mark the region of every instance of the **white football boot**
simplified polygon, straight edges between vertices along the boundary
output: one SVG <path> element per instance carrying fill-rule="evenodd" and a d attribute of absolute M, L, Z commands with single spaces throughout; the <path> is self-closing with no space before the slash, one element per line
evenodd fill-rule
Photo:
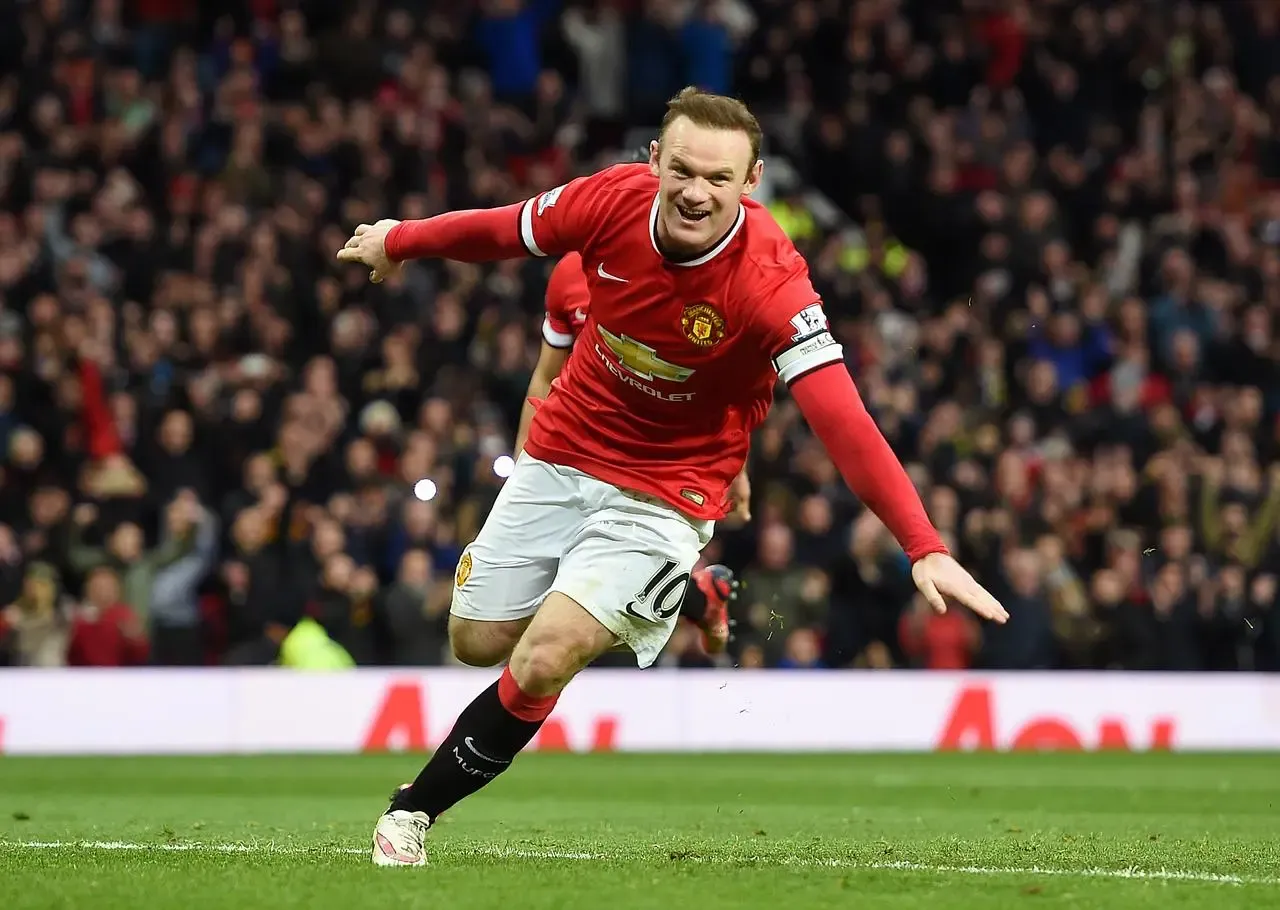
<path fill-rule="evenodd" d="M 374 865 L 388 867 L 423 866 L 427 864 L 425 844 L 425 838 L 431 825 L 431 818 L 424 812 L 401 809 L 389 809 L 379 819 L 375 828 L 372 845 L 372 861 Z"/>

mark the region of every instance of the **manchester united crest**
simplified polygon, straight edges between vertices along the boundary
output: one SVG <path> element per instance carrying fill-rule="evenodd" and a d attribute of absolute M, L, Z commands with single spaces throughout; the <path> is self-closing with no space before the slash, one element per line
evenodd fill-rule
<path fill-rule="evenodd" d="M 712 306 L 705 304 L 691 304 L 684 308 L 681 319 L 682 328 L 687 339 L 699 347 L 709 347 L 719 343 L 725 336 L 725 320 Z"/>
<path fill-rule="evenodd" d="M 455 576 L 455 584 L 457 588 L 463 587 L 470 576 L 472 571 L 472 557 L 470 553 L 466 552 L 462 556 L 457 566 Z"/>

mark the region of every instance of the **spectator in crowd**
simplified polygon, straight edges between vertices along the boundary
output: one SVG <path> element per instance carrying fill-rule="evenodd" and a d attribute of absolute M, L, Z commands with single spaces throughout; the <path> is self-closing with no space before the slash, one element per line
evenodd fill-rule
<path fill-rule="evenodd" d="M 83 542 L 84 531 L 97 519 L 97 508 L 90 504 L 81 504 L 75 508 L 66 560 L 72 570 L 82 576 L 101 566 L 111 567 L 122 575 L 122 599 L 144 623 L 150 615 L 151 599 L 158 572 L 180 558 L 189 548 L 189 540 L 170 533 L 161 545 L 151 550 L 146 550 L 142 529 L 134 521 L 123 521 L 113 529 L 102 547 L 89 546 Z"/>
<path fill-rule="evenodd" d="M 898 634 L 903 651 L 912 666 L 942 670 L 963 670 L 971 667 L 981 643 L 980 631 L 976 622 L 959 611 L 952 611 L 939 615 L 921 598 L 913 598 L 910 608 L 902 612 Z"/>
<path fill-rule="evenodd" d="M 61 583 L 56 569 L 47 563 L 33 562 L 28 565 L 22 581 L 21 593 L 16 601 L 0 614 L 0 652 L 7 652 L 9 663 L 19 666 L 54 667 L 65 665 L 67 656 L 68 630 L 62 611 Z"/>
<path fill-rule="evenodd" d="M 434 581 L 430 554 L 423 549 L 408 549 L 401 556 L 396 580 L 382 592 L 381 614 L 386 625 L 382 630 L 387 642 L 385 647 L 392 665 L 405 666 L 439 664 L 449 649 L 446 624 L 449 592 Z"/>
<path fill-rule="evenodd" d="M 72 666 L 107 667 L 135 666 L 146 663 L 149 650 L 149 643 L 143 626 L 136 612 L 121 599 L 121 583 L 116 569 L 104 564 L 91 569 L 85 581 L 83 602 L 73 613 L 66 663 Z"/>
<path fill-rule="evenodd" d="M 204 662 L 204 648 L 201 630 L 202 618 L 198 597 L 199 587 L 216 561 L 219 538 L 219 525 L 215 515 L 202 507 L 194 490 L 187 488 L 180 491 L 165 509 L 165 541 L 161 548 L 175 540 L 184 541 L 183 554 L 157 571 L 151 585 L 150 630 L 153 662 L 165 665 L 197 666 Z"/>
<path fill-rule="evenodd" d="M 453 567 L 494 500 L 538 346 L 547 263 L 417 263 L 376 288 L 331 261 L 354 223 L 516 201 L 626 153 L 627 127 L 651 129 L 671 93 L 689 82 L 742 95 L 766 123 L 770 209 L 804 252 L 863 395 L 953 549 L 1008 599 L 1013 619 L 998 631 L 913 604 L 907 560 L 847 490 L 783 393 L 752 444 L 753 525 L 722 525 L 706 555 L 742 575 L 731 661 L 744 667 L 1280 669 L 1280 475 L 1274 470 L 1280 434 L 1280 79 L 1271 42 L 1280 18 L 1269 3 L 1123 0 L 1083 6 L 1058 0 L 592 2 L 512 0 L 415 8 L 396 4 L 12 4 L 0 3 L 0 263 L 0 656 L 16 664 L 269 664 L 301 621 L 359 664 L 446 662 L 445 625 Z M 695 636 L 675 634 L 663 665 L 704 666 Z"/>
<path fill-rule="evenodd" d="M 781 659 L 793 630 L 810 628 L 827 593 L 825 578 L 820 571 L 808 570 L 794 562 L 793 532 L 786 525 L 775 523 L 763 530 L 759 538 L 759 550 L 756 564 L 744 574 L 741 581 L 746 615 L 751 627 L 768 631 L 765 647 L 767 657 L 771 662 Z"/>

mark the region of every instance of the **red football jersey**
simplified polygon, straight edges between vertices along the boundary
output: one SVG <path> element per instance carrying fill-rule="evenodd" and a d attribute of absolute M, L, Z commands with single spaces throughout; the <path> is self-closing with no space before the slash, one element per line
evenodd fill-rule
<path fill-rule="evenodd" d="M 626 164 L 576 180 L 526 201 L 520 213 L 521 237 L 530 254 L 541 256 L 580 252 L 590 301 L 582 336 L 532 423 L 526 449 L 541 460 L 573 467 L 612 484 L 656 496 L 696 518 L 717 519 L 727 512 L 726 488 L 743 466 L 751 432 L 767 414 L 776 380 L 789 381 L 842 358 L 801 256 L 764 207 L 744 199 L 730 231 L 711 249 L 694 260 L 675 262 L 662 257 L 657 244 L 658 182 L 645 164 Z"/>
<path fill-rule="evenodd" d="M 546 294 L 546 314 L 543 326 L 543 336 L 546 342 L 553 347 L 564 349 L 571 348 L 586 322 L 590 304 L 589 288 L 583 272 L 581 256 L 576 252 L 569 252 L 561 258 L 554 268 L 549 278 Z"/>

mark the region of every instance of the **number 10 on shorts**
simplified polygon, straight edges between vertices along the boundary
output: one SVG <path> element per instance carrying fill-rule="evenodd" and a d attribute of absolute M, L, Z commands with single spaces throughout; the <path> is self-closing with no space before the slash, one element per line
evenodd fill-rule
<path fill-rule="evenodd" d="M 648 580 L 641 591 L 634 595 L 625 610 L 632 615 L 645 620 L 655 619 L 660 622 L 666 622 L 679 611 L 691 576 L 689 571 L 678 571 L 679 563 L 667 558 Z M 651 616 L 640 611 L 646 607 Z"/>

